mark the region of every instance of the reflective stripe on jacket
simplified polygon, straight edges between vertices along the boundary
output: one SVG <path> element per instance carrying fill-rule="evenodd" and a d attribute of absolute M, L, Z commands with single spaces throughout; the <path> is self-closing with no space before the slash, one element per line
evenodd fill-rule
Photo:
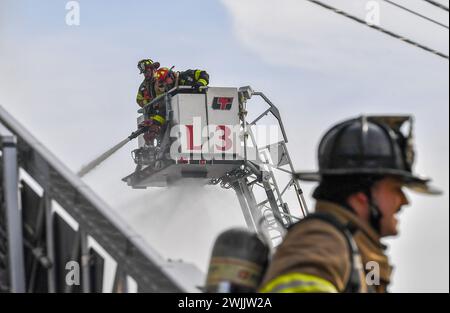
<path fill-rule="evenodd" d="M 350 278 L 352 268 L 349 256 L 350 251 L 344 235 L 332 225 L 323 221 L 313 219 L 306 222 L 300 227 L 293 227 L 287 234 L 274 255 L 261 285 L 260 291 L 271 292 L 279 292 L 279 290 L 289 290 L 295 293 L 294 289 L 285 288 L 275 283 L 279 279 L 289 277 L 294 285 L 308 286 L 308 281 L 298 275 L 308 275 L 311 281 L 314 277 L 320 279 L 322 283 L 313 284 L 309 281 L 313 293 L 315 287 L 318 292 L 330 292 L 325 288 L 318 288 L 317 286 L 329 285 L 323 282 L 329 282 L 339 292 L 344 292 L 346 285 Z M 364 271 L 361 283 L 362 291 L 373 290 L 377 292 L 386 292 L 392 269 L 384 252 L 385 247 L 380 243 L 380 238 L 374 229 L 351 212 L 340 206 L 330 202 L 318 201 L 316 205 L 316 212 L 320 212 L 334 215 L 341 223 L 346 224 L 351 223 L 355 229 L 352 236 L 360 252 Z M 365 269 L 367 263 L 375 261 L 379 267 L 379 285 L 366 285 L 365 274 L 372 270 L 371 266 Z M 306 288 L 298 288 L 298 292 L 312 292 Z"/>
<path fill-rule="evenodd" d="M 182 72 L 179 72 L 179 85 L 192 86 L 196 81 L 204 86 L 207 86 L 209 83 L 209 75 L 206 71 L 197 69 L 193 70 L 194 69 L 190 69 Z"/>
<path fill-rule="evenodd" d="M 336 293 L 337 291 L 336 287 L 332 283 L 317 276 L 292 272 L 294 273 L 288 273 L 277 277 L 270 281 L 260 290 L 261 292 L 282 293 L 306 293 L 310 292 L 323 293 Z"/>

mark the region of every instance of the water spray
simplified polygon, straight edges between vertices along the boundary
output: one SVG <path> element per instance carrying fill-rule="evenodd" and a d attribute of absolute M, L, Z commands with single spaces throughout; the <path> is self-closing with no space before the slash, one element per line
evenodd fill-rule
<path fill-rule="evenodd" d="M 76 174 L 80 177 L 83 177 L 111 156 L 117 151 L 127 144 L 130 141 L 134 139 L 140 135 L 146 132 L 148 128 L 146 127 L 142 127 L 132 133 L 126 138 L 111 148 L 109 149 L 98 157 L 81 168 L 81 170 Z"/>

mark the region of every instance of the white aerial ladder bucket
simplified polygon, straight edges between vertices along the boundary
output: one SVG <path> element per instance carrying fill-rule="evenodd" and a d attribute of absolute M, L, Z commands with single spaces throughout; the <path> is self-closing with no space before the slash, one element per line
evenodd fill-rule
<path fill-rule="evenodd" d="M 133 157 L 137 165 L 136 170 L 122 180 L 134 188 L 162 187 L 188 179 L 194 179 L 207 184 L 219 185 L 225 189 L 233 188 L 236 193 L 248 227 L 264 236 L 273 248 L 280 243 L 286 229 L 294 222 L 307 214 L 307 207 L 298 181 L 293 174 L 294 170 L 286 145 L 287 139 L 281 118 L 278 110 L 263 93 L 255 92 L 249 87 L 234 88 L 222 87 L 208 87 L 197 92 L 188 87 L 179 86 L 155 99 L 141 110 L 142 115 L 138 119 L 138 124 L 149 116 L 151 106 L 156 104 L 165 108 L 167 121 L 158 139 L 150 146 L 146 145 L 142 134 L 138 138 L 138 149 L 133 152 Z M 253 129 L 262 118 L 269 114 L 276 118 L 282 139 L 274 144 L 259 146 Z M 254 96 L 260 96 L 269 107 L 251 122 L 247 121 L 247 101 Z M 290 176 L 282 188 L 277 181 L 277 172 Z M 291 193 L 291 199 L 295 198 L 295 203 L 289 206 L 285 200 L 287 193 Z M 293 215 L 290 210 L 294 206 L 301 214 Z"/>

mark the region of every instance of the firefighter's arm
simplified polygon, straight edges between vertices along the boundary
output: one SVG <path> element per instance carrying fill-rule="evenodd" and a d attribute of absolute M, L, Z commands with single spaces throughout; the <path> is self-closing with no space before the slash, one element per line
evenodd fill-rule
<path fill-rule="evenodd" d="M 294 226 L 288 233 L 283 242 L 278 248 L 269 267 L 260 289 L 261 292 L 342 292 L 349 277 L 351 270 L 348 245 L 343 234 L 330 224 L 319 220 L 311 220 L 304 223 L 299 227 Z"/>
<path fill-rule="evenodd" d="M 145 90 L 144 83 L 142 83 L 139 88 L 137 93 L 136 100 L 137 104 L 141 107 L 142 107 L 149 103 L 150 102 L 150 98 L 144 94 L 143 90 Z"/>
<path fill-rule="evenodd" d="M 197 69 L 194 72 L 194 81 L 200 85 L 203 86 L 207 86 L 209 83 L 209 75 L 206 71 Z"/>
<path fill-rule="evenodd" d="M 144 106 L 146 101 L 145 100 L 145 99 L 139 90 L 136 97 L 136 101 L 139 106 L 142 107 Z"/>

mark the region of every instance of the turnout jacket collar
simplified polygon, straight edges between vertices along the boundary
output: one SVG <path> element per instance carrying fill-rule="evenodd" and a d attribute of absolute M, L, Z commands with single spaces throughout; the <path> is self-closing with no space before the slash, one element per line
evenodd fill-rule
<path fill-rule="evenodd" d="M 345 225 L 349 223 L 354 226 L 359 230 L 363 232 L 373 244 L 379 247 L 380 249 L 384 250 L 388 247 L 381 243 L 379 234 L 366 222 L 361 220 L 360 218 L 353 213 L 339 205 L 331 202 L 325 201 L 317 201 L 315 208 L 316 212 L 331 214 L 340 220 L 339 221 Z"/>
<path fill-rule="evenodd" d="M 331 214 L 337 218 L 343 225 L 350 224 L 354 228 L 353 237 L 360 251 L 364 267 L 366 267 L 369 262 L 374 261 L 379 264 L 381 285 L 385 288 L 390 282 L 390 278 L 393 268 L 389 263 L 388 257 L 384 253 L 387 247 L 381 243 L 380 235 L 366 222 L 362 220 L 352 212 L 337 204 L 326 201 L 317 201 L 316 206 L 316 212 Z"/>

